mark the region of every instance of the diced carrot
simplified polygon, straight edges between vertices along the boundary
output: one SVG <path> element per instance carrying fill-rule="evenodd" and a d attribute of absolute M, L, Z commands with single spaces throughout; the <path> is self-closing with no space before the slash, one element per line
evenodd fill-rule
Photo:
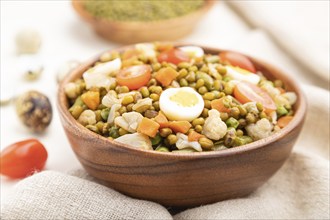
<path fill-rule="evenodd" d="M 137 131 L 138 132 L 146 135 L 150 137 L 155 137 L 157 133 L 160 126 L 159 124 L 151 119 L 144 117 L 138 126 Z"/>
<path fill-rule="evenodd" d="M 168 127 L 168 119 L 166 117 L 163 112 L 159 111 L 158 115 L 155 117 L 155 121 L 160 125 L 160 128 Z"/>
<path fill-rule="evenodd" d="M 211 108 L 214 109 L 218 110 L 220 112 L 224 112 L 229 113 L 230 111 L 230 109 L 225 107 L 223 102 L 223 98 L 219 98 L 221 99 L 216 99 L 211 101 Z"/>
<path fill-rule="evenodd" d="M 281 128 L 283 128 L 288 125 L 288 124 L 293 118 L 293 116 L 285 116 L 281 117 L 277 122 L 277 125 Z"/>
<path fill-rule="evenodd" d="M 82 100 L 87 106 L 89 108 L 92 110 L 96 110 L 100 103 L 100 96 L 99 92 L 91 91 L 89 91 L 81 95 L 81 98 Z"/>
<path fill-rule="evenodd" d="M 188 141 L 198 141 L 200 138 L 205 137 L 205 136 L 195 131 L 191 131 L 190 133 L 189 131 L 188 137 Z"/>
<path fill-rule="evenodd" d="M 176 134 L 178 132 L 183 133 L 187 133 L 189 129 L 190 129 L 192 125 L 187 121 L 170 121 L 168 125 L 168 127 L 172 129 Z"/>
<path fill-rule="evenodd" d="M 155 77 L 158 82 L 162 84 L 162 86 L 169 86 L 172 82 L 179 74 L 177 71 L 170 67 L 160 69 L 156 74 L 155 72 Z"/>

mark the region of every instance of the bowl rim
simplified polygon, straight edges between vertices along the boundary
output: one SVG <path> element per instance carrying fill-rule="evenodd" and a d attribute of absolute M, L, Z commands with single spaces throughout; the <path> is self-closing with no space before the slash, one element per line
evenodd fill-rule
<path fill-rule="evenodd" d="M 194 16 L 201 14 L 205 14 L 208 11 L 214 6 L 217 1 L 215 0 L 204 0 L 204 5 L 196 10 L 184 15 L 177 17 L 166 19 L 151 21 L 119 21 L 93 16 L 92 14 L 85 10 L 81 3 L 84 1 L 78 0 L 72 0 L 72 5 L 77 14 L 86 21 L 91 22 L 89 23 L 94 22 L 106 24 L 111 25 L 109 24 L 116 26 L 117 29 L 127 29 L 127 27 L 140 29 L 145 27 L 149 29 L 151 25 L 155 27 L 159 26 L 160 29 L 164 28 L 164 23 L 169 23 L 174 24 L 178 23 L 179 20 L 184 20 L 189 19 Z M 126 28 L 121 28 L 121 27 L 125 27 Z"/>
<path fill-rule="evenodd" d="M 290 85 L 292 89 L 297 95 L 296 111 L 290 123 L 278 132 L 267 137 L 245 145 L 221 150 L 218 151 L 173 153 L 174 152 L 161 152 L 141 149 L 130 147 L 129 145 L 117 142 L 95 133 L 89 130 L 79 123 L 77 121 L 69 112 L 67 106 L 67 99 L 64 90 L 64 85 L 82 76 L 83 72 L 85 71 L 98 60 L 101 53 L 85 62 L 73 70 L 61 82 L 58 87 L 57 98 L 57 107 L 62 119 L 66 121 L 70 126 L 70 129 L 72 129 L 87 136 L 106 142 L 105 147 L 101 146 L 92 146 L 92 147 L 104 150 L 115 147 L 119 151 L 125 151 L 134 154 L 142 154 L 145 156 L 150 156 L 158 158 L 167 158 L 171 159 L 175 158 L 180 159 L 192 159 L 222 157 L 239 154 L 259 149 L 277 141 L 288 134 L 300 125 L 305 119 L 307 107 L 307 103 L 305 95 L 297 82 L 283 71 L 276 67 L 268 63 L 240 52 L 238 52 L 251 59 L 254 64 L 260 65 L 265 68 L 270 69 L 274 72 L 277 78 L 284 79 Z M 205 46 L 199 44 L 177 43 L 171 42 L 175 47 L 182 46 L 198 46 L 204 49 L 204 51 L 215 51 L 218 53 L 224 51 L 235 51 Z M 104 52 L 111 51 L 121 51 L 130 48 L 136 44 L 132 44 L 130 45 L 124 46 L 104 51 Z"/>

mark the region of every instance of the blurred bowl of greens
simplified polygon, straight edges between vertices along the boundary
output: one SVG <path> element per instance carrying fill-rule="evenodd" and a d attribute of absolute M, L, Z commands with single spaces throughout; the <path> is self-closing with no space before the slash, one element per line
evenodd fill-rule
<path fill-rule="evenodd" d="M 173 41 L 181 38 L 191 33 L 202 18 L 210 9 L 214 4 L 215 0 L 197 0 L 185 1 L 165 0 L 143 1 L 90 1 L 92 0 L 77 1 L 73 0 L 72 3 L 74 9 L 83 20 L 90 24 L 97 34 L 111 41 L 123 44 L 152 41 Z"/>

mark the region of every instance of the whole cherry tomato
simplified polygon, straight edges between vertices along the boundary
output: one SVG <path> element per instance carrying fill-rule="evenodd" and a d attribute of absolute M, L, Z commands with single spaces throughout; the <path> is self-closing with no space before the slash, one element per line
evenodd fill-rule
<path fill-rule="evenodd" d="M 267 92 L 255 85 L 247 82 L 240 82 L 235 86 L 234 91 L 234 97 L 243 104 L 249 102 L 260 102 L 263 106 L 265 108 L 266 112 L 270 112 L 276 110 L 276 106 L 274 102 Z"/>
<path fill-rule="evenodd" d="M 225 51 L 220 53 L 220 59 L 225 62 L 227 62 L 233 66 L 237 66 L 243 69 L 245 69 L 251 72 L 255 73 L 256 71 L 256 69 L 250 59 L 243 55 L 239 53 L 229 51 Z"/>
<path fill-rule="evenodd" d="M 0 161 L 0 174 L 13 178 L 23 178 L 35 172 L 35 171 L 39 171 L 43 169 L 45 165 L 48 156 L 47 152 L 45 148 L 38 140 L 34 139 L 28 139 L 23 141 L 17 142 L 8 146 L 1 152 Z"/>
<path fill-rule="evenodd" d="M 151 77 L 151 73 L 152 69 L 149 65 L 138 65 L 134 66 L 131 66 L 126 68 L 119 71 L 116 77 L 117 83 L 122 86 L 126 86 L 130 89 L 138 89 L 147 84 L 149 81 Z"/>
<path fill-rule="evenodd" d="M 165 62 L 172 63 L 176 65 L 181 62 L 189 62 L 189 55 L 184 52 L 178 49 L 172 49 L 163 52 L 159 54 L 157 58 L 160 63 L 163 62 Z"/>

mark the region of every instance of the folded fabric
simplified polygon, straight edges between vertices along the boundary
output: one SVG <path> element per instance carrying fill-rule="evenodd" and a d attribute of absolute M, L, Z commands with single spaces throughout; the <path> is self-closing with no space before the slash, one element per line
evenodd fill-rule
<path fill-rule="evenodd" d="M 330 78 L 329 71 L 329 30 L 329 15 L 329 1 L 243 1 L 228 1 L 229 4 L 253 27 L 260 28 L 267 31 L 280 46 L 295 59 L 299 61 L 301 65 L 314 73 L 324 80 L 329 82 Z"/>
<path fill-rule="evenodd" d="M 247 197 L 223 201 L 213 204 L 186 210 L 172 216 L 166 208 L 156 203 L 130 198 L 98 183 L 83 170 L 77 170 L 68 174 L 64 174 L 52 171 L 46 171 L 32 176 L 18 183 L 13 194 L 1 206 L 1 219 L 8 219 L 172 219 L 297 219 L 329 219 L 329 128 L 329 92 L 308 85 L 305 89 L 307 94 L 309 105 L 305 126 L 292 154 L 281 169 L 263 186 Z"/>

